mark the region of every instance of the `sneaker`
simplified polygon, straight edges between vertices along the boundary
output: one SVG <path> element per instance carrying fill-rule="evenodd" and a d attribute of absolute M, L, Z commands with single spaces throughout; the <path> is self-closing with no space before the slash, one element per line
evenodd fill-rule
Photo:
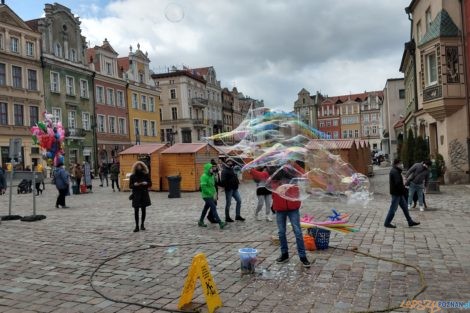
<path fill-rule="evenodd" d="M 385 224 L 383 225 L 387 228 L 396 228 L 396 226 L 392 224 Z"/>
<path fill-rule="evenodd" d="M 415 226 L 420 225 L 420 222 L 411 221 L 413 222 L 409 223 L 409 227 L 411 227 Z"/>
<path fill-rule="evenodd" d="M 301 259 L 300 257 L 301 264 L 302 262 L 303 267 L 308 268 L 310 268 L 311 264 L 306 257 L 302 257 Z"/>
<path fill-rule="evenodd" d="M 136 227 L 133 232 L 139 232 L 139 228 L 137 227 Z"/>
<path fill-rule="evenodd" d="M 289 258 L 289 255 L 287 254 L 281 254 L 281 256 L 276 259 L 276 262 L 279 263 L 284 263 L 288 262 Z"/>
<path fill-rule="evenodd" d="M 419 209 L 421 212 L 424 212 L 424 207 L 422 206 L 420 206 Z"/>
<path fill-rule="evenodd" d="M 244 220 L 246 219 L 241 216 L 236 216 L 235 220 L 242 221 L 246 221 Z"/>
<path fill-rule="evenodd" d="M 267 217 L 266 215 L 266 221 L 272 222 L 273 221 L 272 217 L 268 215 Z"/>
<path fill-rule="evenodd" d="M 198 224 L 199 227 L 207 227 L 207 226 L 203 221 L 199 221 Z"/>
<path fill-rule="evenodd" d="M 220 229 L 223 229 L 227 224 L 226 223 L 221 221 L 219 224 Z"/>
<path fill-rule="evenodd" d="M 225 220 L 226 222 L 230 222 L 230 223 L 235 221 L 229 217 L 228 216 Z"/>
<path fill-rule="evenodd" d="M 145 228 L 143 224 L 142 224 L 140 228 L 140 230 L 145 231 Z"/>

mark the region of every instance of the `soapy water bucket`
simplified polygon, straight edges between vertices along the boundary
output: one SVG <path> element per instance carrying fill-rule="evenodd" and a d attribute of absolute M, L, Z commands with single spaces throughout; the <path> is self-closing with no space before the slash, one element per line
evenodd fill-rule
<path fill-rule="evenodd" d="M 244 274 L 251 274 L 255 273 L 255 267 L 257 259 L 257 250 L 252 248 L 241 248 L 243 249 L 239 249 L 239 253 L 241 265 L 241 273 Z"/>

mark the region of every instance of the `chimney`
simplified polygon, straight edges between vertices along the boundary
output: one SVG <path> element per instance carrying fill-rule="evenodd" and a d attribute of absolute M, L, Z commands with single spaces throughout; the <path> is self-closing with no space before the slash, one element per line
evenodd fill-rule
<path fill-rule="evenodd" d="M 4 5 L 5 5 L 5 0 L 1 0 L 1 4 Z"/>

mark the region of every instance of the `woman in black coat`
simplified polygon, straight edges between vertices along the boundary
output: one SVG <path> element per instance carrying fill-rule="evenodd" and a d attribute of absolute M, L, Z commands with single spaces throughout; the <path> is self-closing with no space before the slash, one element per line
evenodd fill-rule
<path fill-rule="evenodd" d="M 137 161 L 133 166 L 132 170 L 132 174 L 130 177 L 129 186 L 132 190 L 132 193 L 130 197 L 132 201 L 132 206 L 134 209 L 136 228 L 135 226 L 134 232 L 139 232 L 139 208 L 141 209 L 142 213 L 140 228 L 140 230 L 145 230 L 144 224 L 146 216 L 146 207 L 150 206 L 151 204 L 150 198 L 148 190 L 152 184 L 149 174 L 148 168 L 142 161 Z"/>

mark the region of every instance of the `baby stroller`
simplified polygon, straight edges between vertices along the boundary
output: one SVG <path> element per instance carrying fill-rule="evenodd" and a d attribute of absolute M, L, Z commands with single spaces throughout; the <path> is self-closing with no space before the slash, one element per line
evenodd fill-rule
<path fill-rule="evenodd" d="M 17 191 L 18 194 L 23 194 L 32 192 L 32 182 L 33 181 L 24 179 L 19 183 Z"/>

